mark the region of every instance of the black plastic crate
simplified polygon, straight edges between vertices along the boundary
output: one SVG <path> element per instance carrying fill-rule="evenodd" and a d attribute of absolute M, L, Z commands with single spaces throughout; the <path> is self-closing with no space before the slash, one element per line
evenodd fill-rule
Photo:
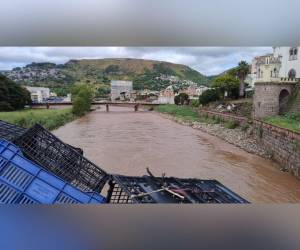
<path fill-rule="evenodd" d="M 10 141 L 15 139 L 22 135 L 24 132 L 25 134 L 26 129 L 0 120 L 0 138 L 8 140 L 10 140 Z"/>
<path fill-rule="evenodd" d="M 78 150 L 63 142 L 47 130 L 37 123 L 14 141 L 14 142 L 28 158 L 40 165 L 47 170 L 60 177 L 67 182 L 68 182 L 84 191 L 93 191 L 100 192 L 102 189 L 108 178 L 107 173 L 96 165 L 84 157 Z"/>
<path fill-rule="evenodd" d="M 217 181 L 215 180 L 186 179 L 170 177 L 156 177 L 148 176 L 138 177 L 130 176 L 112 175 L 109 184 L 109 188 L 107 198 L 107 203 L 248 203 L 247 201 L 236 194 Z"/>

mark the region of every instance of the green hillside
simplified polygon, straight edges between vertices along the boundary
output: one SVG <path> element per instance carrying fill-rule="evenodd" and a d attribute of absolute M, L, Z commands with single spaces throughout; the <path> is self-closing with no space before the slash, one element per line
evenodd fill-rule
<path fill-rule="evenodd" d="M 71 85 L 82 82 L 93 84 L 97 86 L 109 86 L 110 80 L 133 80 L 134 89 L 143 89 L 160 90 L 168 86 L 171 82 L 169 78 L 175 78 L 178 82 L 185 81 L 192 81 L 200 85 L 209 85 L 209 78 L 194 70 L 189 67 L 184 65 L 152 60 L 135 59 L 127 58 L 121 58 L 119 59 L 91 59 L 71 60 L 67 63 L 58 65 L 51 63 L 33 63 L 21 68 L 19 67 L 5 73 L 9 78 L 23 84 L 38 86 L 47 86 L 53 89 L 67 88 Z"/>

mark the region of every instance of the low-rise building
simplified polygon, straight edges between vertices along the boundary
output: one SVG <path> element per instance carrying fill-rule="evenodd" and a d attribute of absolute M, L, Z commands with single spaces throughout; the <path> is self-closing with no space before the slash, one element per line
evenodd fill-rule
<path fill-rule="evenodd" d="M 126 81 L 116 80 L 112 80 L 111 83 L 111 100 L 113 101 L 117 99 L 130 99 L 131 95 L 131 93 L 133 90 L 133 86 L 132 81 Z"/>
<path fill-rule="evenodd" d="M 167 88 L 161 91 L 160 92 L 160 96 L 165 97 L 174 97 L 175 93 L 174 92 L 173 86 L 171 85 L 170 84 Z"/>
<path fill-rule="evenodd" d="M 25 86 L 25 87 L 30 93 L 32 102 L 41 103 L 46 101 L 50 96 L 50 90 L 49 88 L 39 87 L 35 87 Z"/>

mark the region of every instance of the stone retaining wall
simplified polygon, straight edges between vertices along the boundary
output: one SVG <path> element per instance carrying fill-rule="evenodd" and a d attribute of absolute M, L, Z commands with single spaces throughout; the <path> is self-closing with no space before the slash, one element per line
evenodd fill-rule
<path fill-rule="evenodd" d="M 246 123 L 248 122 L 248 118 L 239 116 L 217 112 L 207 110 L 199 109 L 198 112 L 200 115 L 204 115 L 207 114 L 209 118 L 210 117 L 218 117 L 224 121 L 228 121 L 233 120 L 237 122 L 241 125 Z"/>
<path fill-rule="evenodd" d="M 255 120 L 253 124 L 255 131 L 254 135 L 259 142 L 265 146 L 265 147 L 272 156 L 272 158 L 281 165 L 283 169 L 289 171 L 298 178 L 300 178 L 300 134 L 292 131 L 274 126 L 257 120 Z"/>
<path fill-rule="evenodd" d="M 298 178 L 300 179 L 300 134 L 289 130 L 272 125 L 266 123 L 259 120 L 255 120 L 252 122 L 253 132 L 253 136 L 259 144 L 265 147 L 265 148 L 272 157 L 272 159 L 279 163 L 280 166 L 285 170 L 290 172 Z M 216 112 L 201 109 L 198 111 L 200 115 L 206 114 L 211 117 L 216 116 L 220 117 L 223 121 L 232 120 L 238 121 L 241 124 L 249 121 L 247 118 Z"/>

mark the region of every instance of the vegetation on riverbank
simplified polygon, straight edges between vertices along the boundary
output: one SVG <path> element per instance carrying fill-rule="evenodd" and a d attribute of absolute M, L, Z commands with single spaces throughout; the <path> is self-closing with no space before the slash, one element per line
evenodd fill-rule
<path fill-rule="evenodd" d="M 161 113 L 166 113 L 186 121 L 197 121 L 199 120 L 199 116 L 197 112 L 192 109 L 192 107 L 188 106 L 181 105 L 183 106 L 181 106 L 170 104 L 166 105 L 162 105 L 155 107 L 155 111 L 157 111 Z"/>
<path fill-rule="evenodd" d="M 4 76 L 0 74 L 0 111 L 10 111 L 23 109 L 25 105 L 27 105 L 31 103 L 30 93 L 24 88 L 18 84 Z"/>
<path fill-rule="evenodd" d="M 162 105 L 155 107 L 155 111 L 162 113 L 168 114 L 187 122 L 193 122 L 195 121 L 207 123 L 220 123 L 220 120 L 216 119 L 209 118 L 208 116 L 200 116 L 196 110 L 192 107 L 191 106 L 179 105 L 170 104 L 166 105 Z"/>
<path fill-rule="evenodd" d="M 220 138 L 225 141 L 243 149 L 248 152 L 259 155 L 265 158 L 270 159 L 271 156 L 264 146 L 258 143 L 251 133 L 246 132 L 249 128 L 249 124 L 246 124 L 239 126 L 237 122 L 231 120 L 224 122 L 221 118 L 217 116 L 209 118 L 207 114 L 199 115 L 192 107 L 188 106 L 166 105 L 162 105 L 155 108 L 156 111 L 170 115 L 170 119 L 180 124 L 193 126 L 191 128 L 197 129 L 212 135 Z"/>
<path fill-rule="evenodd" d="M 272 116 L 264 118 L 264 121 L 273 125 L 284 128 L 300 133 L 300 113 L 288 113 L 283 116 Z"/>
<path fill-rule="evenodd" d="M 210 117 L 206 114 L 200 115 L 194 108 L 190 106 L 180 105 L 174 105 L 168 104 L 170 105 L 162 105 L 155 108 L 156 111 L 162 113 L 168 114 L 174 116 L 174 117 L 179 119 L 184 122 L 198 122 L 206 124 L 222 124 L 223 127 L 229 129 L 234 129 L 238 127 L 239 127 L 239 123 L 233 120 L 231 120 L 224 122 L 220 117 L 216 116 Z M 246 130 L 248 129 L 242 128 Z"/>
<path fill-rule="evenodd" d="M 82 116 L 87 112 L 89 112 L 91 108 L 91 104 L 93 99 L 94 94 L 92 88 L 89 86 L 84 84 L 82 85 L 78 85 L 76 86 L 72 89 L 73 105 L 72 111 L 74 115 L 78 116 Z"/>
<path fill-rule="evenodd" d="M 35 110 L 31 109 L 19 111 L 5 112 L 0 112 L 0 120 L 1 120 L 20 126 L 28 128 L 32 126 L 36 123 L 38 123 L 50 130 L 53 130 L 75 119 L 75 117 L 72 112 L 72 109 L 68 108 L 69 109 L 55 110 L 49 109 L 45 109 Z"/>

